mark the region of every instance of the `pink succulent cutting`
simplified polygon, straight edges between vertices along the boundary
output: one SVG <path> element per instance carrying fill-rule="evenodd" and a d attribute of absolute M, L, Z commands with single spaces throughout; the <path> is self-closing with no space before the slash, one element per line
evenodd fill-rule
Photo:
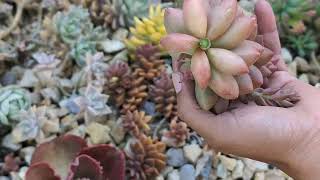
<path fill-rule="evenodd" d="M 167 8 L 165 14 L 165 26 L 168 33 L 161 41 L 161 45 L 170 53 L 174 60 L 178 60 L 181 54 L 187 54 L 191 55 L 191 65 L 190 69 L 196 82 L 196 85 L 203 94 L 208 86 L 216 95 L 227 100 L 236 99 L 240 95 L 247 94 L 263 84 L 263 76 L 260 69 L 270 61 L 273 55 L 273 52 L 254 41 L 257 35 L 257 21 L 256 16 L 246 12 L 238 5 L 237 0 L 184 0 L 183 9 Z M 200 102 L 200 106 L 205 109 L 210 109 L 215 103 L 206 106 Z"/>
<path fill-rule="evenodd" d="M 84 139 L 77 136 L 71 135 L 65 135 L 46 143 L 44 143 L 37 147 L 34 153 L 31 161 L 31 165 L 26 174 L 26 180 L 76 180 L 80 179 L 103 180 L 125 180 L 125 158 L 123 153 L 111 145 L 106 144 L 88 147 Z"/>

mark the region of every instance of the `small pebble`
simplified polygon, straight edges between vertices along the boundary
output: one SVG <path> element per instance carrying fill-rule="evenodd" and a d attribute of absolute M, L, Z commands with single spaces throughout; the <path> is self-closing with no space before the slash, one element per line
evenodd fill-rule
<path fill-rule="evenodd" d="M 254 180 L 265 180 L 265 173 L 263 172 L 257 172 L 254 177 Z"/>
<path fill-rule="evenodd" d="M 125 48 L 125 45 L 119 40 L 106 40 L 102 42 L 101 41 L 101 45 L 104 51 L 104 52 L 109 53 L 114 53 L 119 51 Z"/>
<path fill-rule="evenodd" d="M 237 160 L 236 166 L 235 167 L 232 173 L 232 178 L 237 179 L 237 178 L 241 178 L 242 177 L 244 172 L 243 173 L 244 169 L 244 164 L 241 160 Z"/>
<path fill-rule="evenodd" d="M 174 170 L 168 174 L 167 180 L 180 180 L 179 171 L 178 170 Z"/>
<path fill-rule="evenodd" d="M 167 159 L 167 163 L 171 166 L 176 167 L 180 167 L 186 163 L 186 161 L 183 154 L 183 150 L 182 149 L 170 148 L 166 153 Z"/>
<path fill-rule="evenodd" d="M 234 168 L 236 167 L 237 161 L 236 159 L 230 158 L 222 155 L 220 156 L 219 157 L 219 158 L 221 162 L 228 170 L 233 171 Z"/>
<path fill-rule="evenodd" d="M 297 63 L 298 62 L 294 61 L 288 65 L 288 70 L 291 75 L 295 77 L 297 77 Z"/>
<path fill-rule="evenodd" d="M 17 80 L 16 74 L 13 73 L 9 71 L 10 72 L 7 72 L 3 75 L 1 79 L 1 83 L 3 86 L 7 86 L 10 85 L 15 84 Z"/>
<path fill-rule="evenodd" d="M 195 171 L 194 166 L 190 164 L 185 164 L 187 165 L 182 166 L 179 173 L 180 177 L 181 180 L 194 180 L 196 179 L 195 175 Z"/>
<path fill-rule="evenodd" d="M 198 159 L 202 153 L 202 149 L 198 146 L 200 145 L 194 144 L 190 144 L 192 145 L 187 145 L 183 147 L 184 156 L 185 156 L 188 161 L 194 164 Z"/>
<path fill-rule="evenodd" d="M 99 123 L 93 122 L 94 123 L 90 123 L 86 128 L 86 133 L 89 134 L 91 142 L 94 144 L 100 144 L 110 142 L 111 139 L 109 135 L 110 129 L 108 126 L 103 125 Z"/>
<path fill-rule="evenodd" d="M 293 58 L 290 51 L 286 48 L 282 48 L 281 51 L 281 53 L 282 57 L 286 64 L 288 64 L 292 62 L 293 60 Z"/>
<path fill-rule="evenodd" d="M 307 74 L 301 74 L 298 79 L 308 84 L 309 84 L 309 79 Z"/>
<path fill-rule="evenodd" d="M 226 178 L 228 176 L 228 172 L 226 168 L 223 164 L 220 163 L 217 168 L 217 176 L 221 178 Z"/>
<path fill-rule="evenodd" d="M 160 175 L 156 177 L 155 180 L 165 180 L 165 178 L 161 175 Z"/>

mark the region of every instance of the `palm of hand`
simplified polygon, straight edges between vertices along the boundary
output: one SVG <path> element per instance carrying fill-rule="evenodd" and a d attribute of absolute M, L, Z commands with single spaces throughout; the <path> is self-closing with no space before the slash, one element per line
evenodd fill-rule
<path fill-rule="evenodd" d="M 265 46 L 274 51 L 275 55 L 272 61 L 277 65 L 279 71 L 275 72 L 269 79 L 268 83 L 265 84 L 266 88 L 273 88 L 280 89 L 292 88 L 298 92 L 301 97 L 301 101 L 294 107 L 289 109 L 276 107 L 264 106 L 258 106 L 252 102 L 246 105 L 236 101 L 233 105 L 234 109 L 223 114 L 217 115 L 204 111 L 198 106 L 194 96 L 194 86 L 193 82 L 186 80 L 181 84 L 181 90 L 178 95 L 178 106 L 180 118 L 187 122 L 187 124 L 205 138 L 208 143 L 217 150 L 266 162 L 276 165 L 284 170 L 288 169 L 287 164 L 290 158 L 293 163 L 308 159 L 307 156 L 299 156 L 317 145 L 320 140 L 320 113 L 317 109 L 320 105 L 320 101 L 315 101 L 315 99 L 320 99 L 320 93 L 313 87 L 299 81 L 295 78 L 289 75 L 284 64 L 280 59 L 280 45 L 275 19 L 269 17 L 274 17 L 271 7 L 266 1 L 260 0 L 256 6 L 256 13 L 258 21 L 259 31 L 260 36 L 263 37 Z M 309 158 L 313 157 L 312 153 L 308 152 Z"/>

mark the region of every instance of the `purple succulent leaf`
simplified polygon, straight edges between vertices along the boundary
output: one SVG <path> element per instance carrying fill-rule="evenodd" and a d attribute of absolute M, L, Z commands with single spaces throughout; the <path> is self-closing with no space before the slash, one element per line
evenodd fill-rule
<path fill-rule="evenodd" d="M 49 165 L 54 171 L 57 175 L 59 175 L 63 180 L 67 177 L 69 169 L 69 166 L 77 156 L 81 150 L 87 146 L 86 142 L 81 138 L 77 136 L 71 135 L 65 135 L 57 138 L 52 141 L 44 143 L 37 147 L 33 155 L 31 162 L 31 168 L 34 164 L 41 163 L 45 163 Z"/>
<path fill-rule="evenodd" d="M 80 179 L 86 179 L 84 178 L 95 180 L 106 180 L 104 179 L 103 178 L 103 172 L 102 168 L 97 160 L 87 155 L 83 154 L 79 156 L 78 156 L 71 165 L 70 168 L 69 175 L 67 179 L 67 180 Z"/>
<path fill-rule="evenodd" d="M 125 159 L 124 155 L 121 151 L 110 145 L 100 145 L 96 146 L 83 149 L 80 153 L 80 156 L 84 154 L 89 156 L 94 159 L 100 162 L 100 164 L 103 169 L 103 180 L 107 179 L 114 180 L 112 179 L 119 180 L 124 180 L 125 178 Z"/>
<path fill-rule="evenodd" d="M 55 173 L 53 169 L 46 163 L 35 163 L 30 167 L 26 173 L 25 178 L 25 180 L 61 180 L 61 178 L 55 175 Z"/>

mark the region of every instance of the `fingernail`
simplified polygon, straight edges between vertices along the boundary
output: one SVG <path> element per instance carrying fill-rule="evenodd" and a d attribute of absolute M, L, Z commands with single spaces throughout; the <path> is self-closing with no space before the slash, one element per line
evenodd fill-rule
<path fill-rule="evenodd" d="M 172 79 L 174 87 L 175 90 L 177 94 L 181 92 L 182 88 L 182 78 L 181 73 L 173 73 L 172 75 Z"/>

